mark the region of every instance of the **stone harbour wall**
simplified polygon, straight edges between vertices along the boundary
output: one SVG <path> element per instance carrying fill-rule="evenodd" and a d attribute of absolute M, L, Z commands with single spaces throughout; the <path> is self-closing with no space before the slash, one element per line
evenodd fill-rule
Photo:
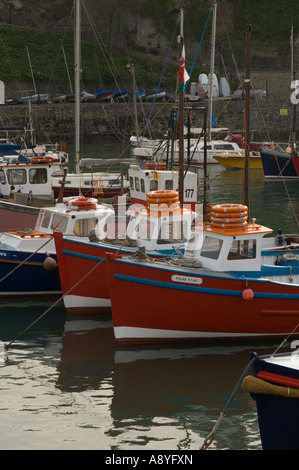
<path fill-rule="evenodd" d="M 80 115 L 82 139 L 86 142 L 101 138 L 125 141 L 132 135 L 136 135 L 136 115 L 132 103 L 82 103 Z M 253 97 L 250 101 L 250 128 L 252 132 L 253 139 L 273 140 L 274 141 L 287 140 L 293 123 L 293 106 L 290 99 L 271 99 L 267 98 L 259 99 Z M 71 103 L 31 104 L 31 114 L 35 135 L 38 142 L 55 142 L 63 140 L 69 143 L 74 143 L 75 123 L 75 105 Z M 152 103 L 137 103 L 137 117 L 139 133 L 143 132 L 149 116 L 151 116 L 149 128 L 153 137 L 160 138 L 166 135 L 170 114 L 176 105 L 162 102 L 157 102 L 153 108 Z M 232 132 L 244 133 L 244 103 L 242 99 L 237 100 L 223 99 L 213 100 L 213 112 L 218 126 L 227 128 Z M 6 130 L 13 129 L 22 130 L 29 127 L 29 110 L 26 104 L 0 106 L 0 129 Z M 191 127 L 201 127 L 203 114 L 199 108 L 208 107 L 208 101 L 186 103 L 185 118 L 185 124 L 187 124 L 186 115 L 190 115 Z"/>

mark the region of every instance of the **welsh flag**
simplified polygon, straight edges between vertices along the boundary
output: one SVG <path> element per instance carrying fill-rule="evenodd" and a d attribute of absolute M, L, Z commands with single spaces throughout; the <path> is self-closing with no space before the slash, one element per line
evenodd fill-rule
<path fill-rule="evenodd" d="M 185 68 L 185 49 L 184 44 L 182 48 L 182 53 L 179 66 L 178 81 L 178 91 L 184 91 L 186 83 L 187 83 L 190 78 Z"/>

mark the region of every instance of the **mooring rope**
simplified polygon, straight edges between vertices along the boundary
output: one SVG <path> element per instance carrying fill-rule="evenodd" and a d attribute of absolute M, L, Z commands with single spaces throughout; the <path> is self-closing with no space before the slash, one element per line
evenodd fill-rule
<path fill-rule="evenodd" d="M 40 250 L 48 243 L 53 239 L 53 236 L 49 236 L 51 237 L 42 245 L 36 250 L 33 252 L 25 259 L 21 262 L 14 268 L 2 278 L 0 280 L 1 283 L 4 280 L 19 268 L 38 252 Z"/>
<path fill-rule="evenodd" d="M 247 365 L 239 379 L 234 389 L 227 402 L 218 419 L 212 430 L 204 441 L 204 442 L 200 450 L 205 450 L 210 446 L 214 439 L 215 434 L 219 427 L 222 421 L 222 420 L 226 415 L 228 409 L 235 396 L 241 385 L 244 378 L 255 359 L 256 358 L 252 358 L 250 362 Z"/>

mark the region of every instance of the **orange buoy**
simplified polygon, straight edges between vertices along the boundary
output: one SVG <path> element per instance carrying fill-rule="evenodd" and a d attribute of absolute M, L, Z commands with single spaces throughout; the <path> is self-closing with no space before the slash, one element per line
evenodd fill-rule
<path fill-rule="evenodd" d="M 252 300 L 254 296 L 254 292 L 252 291 L 253 290 L 247 287 L 243 290 L 242 295 L 243 300 L 249 301 L 247 300 Z"/>

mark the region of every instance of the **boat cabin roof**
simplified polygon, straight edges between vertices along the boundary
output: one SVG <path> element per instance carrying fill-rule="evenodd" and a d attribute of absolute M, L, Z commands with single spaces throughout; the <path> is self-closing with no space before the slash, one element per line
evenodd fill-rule
<path fill-rule="evenodd" d="M 249 271 L 255 271 L 260 270 L 261 266 L 262 239 L 267 234 L 271 233 L 272 229 L 250 222 L 242 228 L 236 228 L 230 229 L 212 227 L 209 223 L 198 227 L 194 231 L 194 235 L 186 249 L 186 256 L 194 258 L 201 263 L 201 267 L 222 272 L 232 271 L 236 272 Z"/>

